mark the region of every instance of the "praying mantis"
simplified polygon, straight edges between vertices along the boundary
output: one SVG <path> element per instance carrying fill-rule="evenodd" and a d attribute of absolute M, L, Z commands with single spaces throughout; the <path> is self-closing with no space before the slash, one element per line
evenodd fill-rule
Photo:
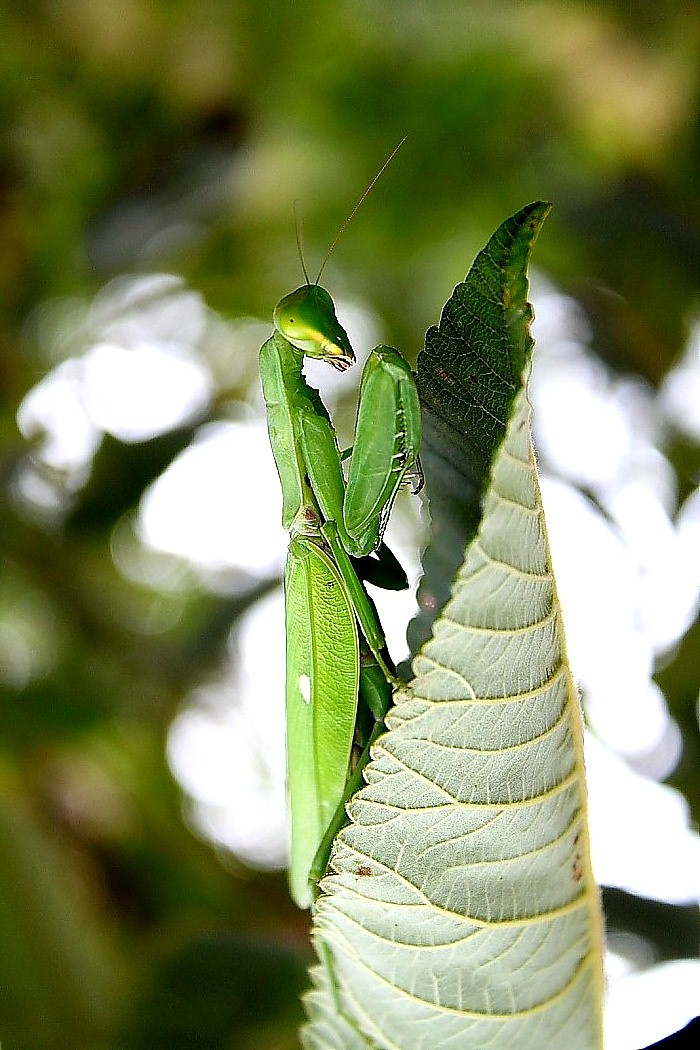
<path fill-rule="evenodd" d="M 363 580 L 397 590 L 407 585 L 401 567 L 383 542 L 383 535 L 398 489 L 407 482 L 420 486 L 421 415 L 416 386 L 410 367 L 398 351 L 382 344 L 371 350 L 362 374 L 353 447 L 341 454 L 330 417 L 317 391 L 308 385 L 302 371 L 304 356 L 320 359 L 345 372 L 356 360 L 348 337 L 337 318 L 332 297 L 319 283 L 325 264 L 345 228 L 402 143 L 398 145 L 363 194 L 330 247 L 315 282 L 310 282 L 297 236 L 306 283 L 279 301 L 273 313 L 274 333 L 261 347 L 259 367 L 267 414 L 268 431 L 283 494 L 282 521 L 290 536 L 285 575 L 287 778 L 291 823 L 289 882 L 292 898 L 301 909 L 312 905 L 317 882 L 327 867 L 332 839 L 345 821 L 345 802 L 359 786 L 370 747 L 381 731 L 397 680 L 380 622 Z M 342 464 L 348 458 L 347 481 Z"/>

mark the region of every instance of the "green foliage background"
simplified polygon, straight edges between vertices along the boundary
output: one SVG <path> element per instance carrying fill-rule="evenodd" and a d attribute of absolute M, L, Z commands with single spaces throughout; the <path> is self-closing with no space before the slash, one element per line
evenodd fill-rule
<path fill-rule="evenodd" d="M 14 422 L 19 401 L 56 362 L 46 351 L 47 307 L 56 296 L 87 302 L 113 276 L 124 273 L 177 272 L 223 315 L 269 318 L 275 301 L 299 281 L 290 214 L 292 197 L 303 199 L 308 255 L 317 260 L 352 201 L 402 135 L 410 137 L 330 265 L 328 283 L 376 310 L 392 339 L 414 359 L 443 302 L 498 224 L 529 200 L 548 199 L 557 205 L 537 249 L 537 264 L 586 307 L 595 350 L 615 369 L 658 385 L 684 344 L 696 310 L 700 270 L 699 11 L 691 2 L 611 3 L 345 0 L 262 3 L 224 0 L 37 0 L 3 4 L 0 55 L 0 458 L 4 484 L 0 505 L 0 658 L 20 629 L 43 669 L 16 688 L 9 674 L 0 674 L 0 1037 L 9 1048 L 293 1047 L 308 951 L 306 920 L 288 901 L 284 877 L 249 872 L 196 839 L 183 822 L 180 795 L 163 758 L 166 729 L 190 689 L 217 665 L 230 627 L 269 582 L 250 580 L 234 600 L 194 591 L 171 631 L 152 634 L 143 626 L 157 597 L 123 578 L 113 564 L 109 540 L 116 525 L 192 435 L 187 429 L 131 446 L 105 439 L 91 474 L 61 523 L 48 528 L 21 515 L 11 497 L 13 481 L 29 451 Z M 685 739 L 684 758 L 674 778 L 700 817 L 696 705 L 699 632 L 697 622 L 659 678 Z M 697 481 L 700 450 L 672 433 L 667 446 L 683 497 Z M 618 893 L 609 899 L 609 916 L 622 927 L 669 931 L 666 915 L 639 918 L 638 904 Z M 211 418 L 241 395 L 256 363 L 237 362 L 235 381 L 220 383 Z M 659 934 L 658 954 L 692 953 L 689 919 L 670 947 Z"/>

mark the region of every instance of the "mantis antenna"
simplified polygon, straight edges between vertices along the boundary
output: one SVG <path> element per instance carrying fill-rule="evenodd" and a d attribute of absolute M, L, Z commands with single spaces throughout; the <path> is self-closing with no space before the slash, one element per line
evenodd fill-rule
<path fill-rule="evenodd" d="M 303 246 L 303 234 L 302 227 L 301 208 L 299 199 L 295 199 L 293 206 L 296 240 L 297 248 L 302 268 L 306 281 L 307 286 L 311 284 L 305 262 Z"/>
<path fill-rule="evenodd" d="M 318 285 L 326 264 L 344 232 L 394 157 L 406 140 L 407 136 L 404 136 L 394 148 L 362 194 L 350 213 L 344 221 L 326 253 L 314 283 Z M 308 276 L 302 257 L 302 266 L 308 283 Z"/>
<path fill-rule="evenodd" d="M 276 330 L 298 351 L 307 356 L 322 359 L 341 371 L 350 366 L 356 359 L 347 335 L 338 321 L 332 299 L 328 292 L 320 286 L 319 281 L 329 258 L 343 233 L 405 140 L 405 136 L 392 151 L 359 199 L 341 227 L 326 253 L 315 281 L 311 284 L 304 256 L 300 212 L 297 200 L 294 209 L 297 247 L 306 283 L 281 299 L 273 311 L 273 322 Z"/>

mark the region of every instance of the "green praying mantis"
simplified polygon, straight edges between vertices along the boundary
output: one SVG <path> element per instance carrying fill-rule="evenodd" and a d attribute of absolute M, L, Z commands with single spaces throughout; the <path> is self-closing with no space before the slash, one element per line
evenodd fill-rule
<path fill-rule="evenodd" d="M 340 236 L 402 143 L 398 144 L 364 193 L 330 246 L 315 282 L 310 282 L 297 236 L 306 283 L 279 301 L 273 313 L 274 333 L 261 347 L 259 364 L 270 440 L 283 493 L 282 523 L 291 535 L 285 573 L 287 776 L 291 821 L 289 880 L 291 896 L 302 909 L 313 903 L 316 883 L 327 867 L 333 837 L 345 821 L 345 802 L 361 784 L 361 771 L 369 757 L 369 749 L 382 730 L 397 679 L 375 608 L 363 584 L 368 581 L 397 590 L 407 585 L 402 569 L 382 539 L 398 489 L 408 481 L 420 485 L 421 418 L 417 390 L 411 369 L 398 350 L 382 345 L 371 350 L 362 374 L 353 449 L 341 454 L 330 417 L 317 391 L 307 384 L 302 371 L 304 356 L 320 359 L 344 372 L 356 359 L 346 332 L 339 323 L 330 294 L 317 283 Z M 342 465 L 347 458 L 347 479 Z"/>

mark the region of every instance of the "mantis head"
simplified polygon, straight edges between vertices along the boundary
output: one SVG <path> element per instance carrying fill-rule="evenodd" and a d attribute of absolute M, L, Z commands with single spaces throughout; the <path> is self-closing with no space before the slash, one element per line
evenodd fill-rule
<path fill-rule="evenodd" d="M 274 326 L 288 342 L 307 356 L 328 362 L 342 372 L 355 362 L 355 356 L 346 333 L 337 319 L 333 301 L 328 292 L 317 284 L 305 284 L 280 300 L 273 312 Z"/>
<path fill-rule="evenodd" d="M 295 204 L 295 219 L 297 246 L 306 283 L 280 300 L 273 312 L 273 320 L 276 330 L 293 346 L 305 355 L 328 362 L 339 371 L 344 371 L 354 363 L 355 357 L 346 332 L 338 322 L 333 301 L 329 293 L 318 284 L 325 267 L 341 236 L 372 189 L 405 140 L 405 136 L 394 149 L 372 180 L 341 227 L 326 253 L 314 283 L 310 283 L 302 246 L 300 217 Z"/>

